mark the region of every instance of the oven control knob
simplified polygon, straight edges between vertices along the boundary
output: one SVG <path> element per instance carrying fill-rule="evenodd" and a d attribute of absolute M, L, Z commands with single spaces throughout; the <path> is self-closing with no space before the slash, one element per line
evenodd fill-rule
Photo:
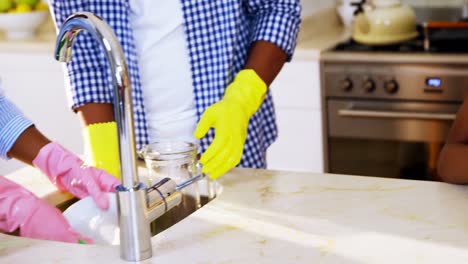
<path fill-rule="evenodd" d="M 399 88 L 399 86 L 396 80 L 389 80 L 384 83 L 384 88 L 388 93 L 393 94 L 397 92 Z"/>
<path fill-rule="evenodd" d="M 368 79 L 364 81 L 363 88 L 365 92 L 369 93 L 374 91 L 376 87 L 374 80 Z"/>
<path fill-rule="evenodd" d="M 346 78 L 341 81 L 341 84 L 340 84 L 343 91 L 347 92 L 351 91 L 353 87 L 353 83 L 351 79 L 350 78 Z"/>

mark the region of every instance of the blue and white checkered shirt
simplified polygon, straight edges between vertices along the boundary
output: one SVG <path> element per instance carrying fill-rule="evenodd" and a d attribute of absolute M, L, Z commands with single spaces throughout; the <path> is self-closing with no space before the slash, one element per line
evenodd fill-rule
<path fill-rule="evenodd" d="M 199 118 L 206 108 L 221 99 L 227 86 L 244 66 L 250 45 L 256 41 L 268 41 L 282 48 L 291 58 L 295 46 L 300 23 L 300 7 L 299 0 L 239 0 L 235 1 L 217 0 L 181 0 L 190 61 L 197 114 Z M 119 40 L 125 54 L 133 91 L 135 134 L 138 149 L 148 142 L 148 134 L 139 75 L 137 57 L 129 15 L 130 5 L 128 0 L 49 0 L 58 28 L 69 15 L 79 11 L 87 11 L 98 15 L 111 26 Z M 110 70 L 104 54 L 87 33 L 80 33 L 75 43 L 72 61 L 67 66 L 71 87 L 70 91 L 71 107 L 75 108 L 88 103 L 113 103 Z M 261 107 L 251 119 L 248 128 L 248 133 L 240 166 L 245 167 L 262 168 L 266 167 L 266 149 L 273 143 L 277 136 L 277 131 L 274 108 L 271 94 L 268 94 Z M 215 137 L 212 129 L 200 143 L 203 152 Z"/>

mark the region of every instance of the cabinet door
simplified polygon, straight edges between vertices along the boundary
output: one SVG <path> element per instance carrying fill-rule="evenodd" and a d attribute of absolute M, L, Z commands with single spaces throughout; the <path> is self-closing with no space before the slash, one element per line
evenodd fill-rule
<path fill-rule="evenodd" d="M 279 129 L 279 136 L 277 140 L 269 149 L 267 155 L 268 169 L 295 171 L 306 171 L 319 173 L 323 173 L 323 150 L 322 141 L 321 112 L 312 110 L 297 110 L 277 109 L 277 117 Z"/>
<path fill-rule="evenodd" d="M 285 66 L 280 74 L 271 86 L 275 102 L 279 133 L 277 141 L 269 148 L 267 155 L 268 168 L 278 170 L 303 171 L 308 171 L 320 173 L 324 172 L 323 163 L 322 124 L 321 119 L 319 61 L 301 61 L 295 60 Z"/>
<path fill-rule="evenodd" d="M 0 78 L 7 97 L 15 103 L 23 112 L 23 113 L 35 123 L 36 127 L 52 140 L 58 142 L 72 151 L 78 154 L 82 153 L 82 145 L 81 126 L 78 118 L 67 105 L 64 79 L 60 63 L 53 60 L 52 54 L 31 54 L 23 53 L 19 54 L 5 53 L 0 53 Z M 5 161 L 0 159 L 0 175 L 4 175 L 26 165 L 14 160 Z"/>
<path fill-rule="evenodd" d="M 320 76 L 319 63 L 317 60 L 305 61 L 299 60 L 295 60 L 287 64 L 286 63 L 280 73 L 271 85 L 270 88 L 273 94 L 276 108 L 283 109 L 294 109 L 321 110 Z"/>

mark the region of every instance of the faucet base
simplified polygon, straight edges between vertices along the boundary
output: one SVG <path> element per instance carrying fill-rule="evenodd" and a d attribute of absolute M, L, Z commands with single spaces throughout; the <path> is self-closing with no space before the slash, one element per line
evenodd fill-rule
<path fill-rule="evenodd" d="M 146 208 L 146 189 L 143 184 L 139 184 L 137 188 L 133 189 L 128 189 L 121 186 L 117 187 L 118 211 L 118 217 L 120 228 L 120 236 L 121 258 L 127 261 L 141 261 L 152 257 L 152 251 L 149 220 L 146 211 L 142 208 Z"/>

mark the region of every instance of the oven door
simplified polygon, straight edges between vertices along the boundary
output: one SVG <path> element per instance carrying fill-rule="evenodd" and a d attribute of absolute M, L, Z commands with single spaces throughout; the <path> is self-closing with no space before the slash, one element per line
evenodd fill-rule
<path fill-rule="evenodd" d="M 439 154 L 460 104 L 436 103 L 375 101 L 331 99 L 327 101 L 327 119 L 328 171 L 332 173 L 425 180 L 432 180 L 437 178 L 436 167 Z"/>

